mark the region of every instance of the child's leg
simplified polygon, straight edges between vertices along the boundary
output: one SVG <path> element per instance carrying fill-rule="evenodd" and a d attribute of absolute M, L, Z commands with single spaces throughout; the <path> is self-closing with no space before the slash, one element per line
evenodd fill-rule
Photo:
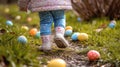
<path fill-rule="evenodd" d="M 51 27 L 53 20 L 51 13 L 48 11 L 44 12 L 39 12 L 40 20 L 40 29 L 42 42 L 42 45 L 40 49 L 44 51 L 49 50 L 51 50 Z"/>
<path fill-rule="evenodd" d="M 65 19 L 64 10 L 54 10 L 56 11 L 52 11 L 53 18 L 55 27 L 56 34 L 54 40 L 58 47 L 60 48 L 64 48 L 68 46 L 69 46 L 69 45 L 65 38 L 64 39 L 65 27 L 66 23 Z"/>

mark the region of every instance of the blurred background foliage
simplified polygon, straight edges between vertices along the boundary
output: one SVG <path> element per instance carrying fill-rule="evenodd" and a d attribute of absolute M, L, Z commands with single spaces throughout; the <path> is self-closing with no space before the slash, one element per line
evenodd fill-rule
<path fill-rule="evenodd" d="M 85 20 L 89 20 L 93 18 L 100 17 L 109 17 L 111 19 L 115 18 L 116 19 L 120 19 L 120 8 L 119 10 L 120 6 L 120 0 L 70 0 L 72 1 L 72 5 L 76 12 L 78 16 L 79 16 Z"/>
<path fill-rule="evenodd" d="M 115 18 L 116 19 L 120 19 L 120 8 L 119 10 L 120 4 L 120 0 L 71 0 L 73 8 L 74 9 L 76 14 L 82 18 L 84 20 L 89 20 L 93 18 L 100 17 L 109 17 L 111 19 Z M 0 0 L 0 4 L 8 4 L 15 3 L 18 1 L 16 0 Z"/>

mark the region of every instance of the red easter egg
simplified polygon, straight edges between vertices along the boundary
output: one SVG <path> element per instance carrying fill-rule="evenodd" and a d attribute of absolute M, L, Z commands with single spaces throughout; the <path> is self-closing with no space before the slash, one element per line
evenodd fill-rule
<path fill-rule="evenodd" d="M 87 58 L 88 57 L 90 61 L 94 61 L 100 58 L 100 53 L 98 51 L 94 50 L 90 50 L 87 54 Z"/>

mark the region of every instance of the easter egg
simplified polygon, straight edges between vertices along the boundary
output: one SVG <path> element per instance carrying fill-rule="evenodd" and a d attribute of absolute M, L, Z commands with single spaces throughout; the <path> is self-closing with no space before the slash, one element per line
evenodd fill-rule
<path fill-rule="evenodd" d="M 9 13 L 10 11 L 10 9 L 9 8 L 5 8 L 4 12 L 5 10 L 5 13 Z"/>
<path fill-rule="evenodd" d="M 116 24 L 116 22 L 117 21 L 113 20 L 109 22 L 112 23 Z"/>
<path fill-rule="evenodd" d="M 84 33 L 80 33 L 78 36 L 78 40 L 82 41 L 87 40 L 88 40 L 88 34 Z"/>
<path fill-rule="evenodd" d="M 18 42 L 22 44 L 26 44 L 27 42 L 27 38 L 26 37 L 22 35 L 23 36 L 19 36 L 17 40 L 18 40 Z"/>
<path fill-rule="evenodd" d="M 79 23 L 81 20 L 81 18 L 78 17 L 77 20 Z"/>
<path fill-rule="evenodd" d="M 66 30 L 65 32 L 65 36 L 70 36 L 72 34 L 72 30 Z"/>
<path fill-rule="evenodd" d="M 6 20 L 6 25 L 10 26 L 14 26 L 13 25 L 12 21 L 8 20 L 7 22 Z"/>
<path fill-rule="evenodd" d="M 27 19 L 28 22 L 31 22 L 32 20 L 31 16 L 30 18 L 29 16 Z"/>
<path fill-rule="evenodd" d="M 66 26 L 65 30 L 72 30 L 72 27 L 70 26 Z"/>
<path fill-rule="evenodd" d="M 95 30 L 97 32 L 101 32 L 103 29 L 104 28 L 100 28 Z"/>
<path fill-rule="evenodd" d="M 30 33 L 31 37 L 32 36 L 36 35 L 37 31 L 37 30 L 38 29 L 35 28 L 31 29 L 29 33 Z"/>
<path fill-rule="evenodd" d="M 41 31 L 37 32 L 35 36 L 36 38 L 40 38 L 40 32 Z"/>
<path fill-rule="evenodd" d="M 47 67 L 66 67 L 66 62 L 64 60 L 60 59 L 53 59 L 48 63 Z"/>
<path fill-rule="evenodd" d="M 112 28 L 116 27 L 115 26 L 115 23 L 109 23 L 109 27 Z"/>
<path fill-rule="evenodd" d="M 21 15 L 20 17 L 19 15 L 15 17 L 16 20 L 20 20 L 21 19 Z"/>
<path fill-rule="evenodd" d="M 73 33 L 71 37 L 72 40 L 78 40 L 78 37 L 79 33 Z"/>
<path fill-rule="evenodd" d="M 87 54 L 87 56 L 90 61 L 94 61 L 100 58 L 100 53 L 98 51 L 94 50 L 90 50 Z"/>
<path fill-rule="evenodd" d="M 28 31 L 30 29 L 26 26 L 22 26 L 21 29 L 25 31 Z"/>

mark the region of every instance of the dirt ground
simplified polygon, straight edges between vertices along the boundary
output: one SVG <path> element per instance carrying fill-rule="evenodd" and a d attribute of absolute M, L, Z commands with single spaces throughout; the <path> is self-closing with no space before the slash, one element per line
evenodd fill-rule
<path fill-rule="evenodd" d="M 103 64 L 101 60 L 93 61 L 89 61 L 86 54 L 80 54 L 79 51 L 85 48 L 82 48 L 82 46 L 79 46 L 82 44 L 75 42 L 71 41 L 73 40 L 67 39 L 69 41 L 70 47 L 63 49 L 57 48 L 57 47 L 54 42 L 55 41 L 52 41 L 53 45 L 53 50 L 51 52 L 47 52 L 41 55 L 40 54 L 39 60 L 43 60 L 43 65 L 46 65 L 47 64 L 47 60 L 46 62 L 45 59 L 50 60 L 56 58 L 60 58 L 65 60 L 67 64 L 67 67 L 115 67 L 113 65 L 109 63 Z"/>

